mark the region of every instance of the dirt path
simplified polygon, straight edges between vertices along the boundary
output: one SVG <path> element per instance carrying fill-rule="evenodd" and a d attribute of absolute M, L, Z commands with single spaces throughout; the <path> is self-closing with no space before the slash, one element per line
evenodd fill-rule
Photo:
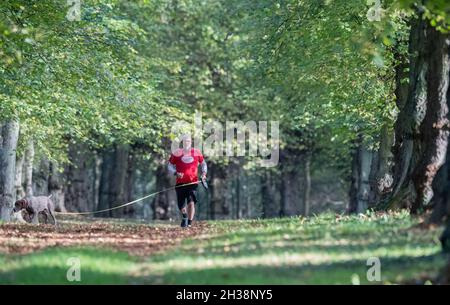
<path fill-rule="evenodd" d="M 183 229 L 173 224 L 167 224 L 152 226 L 141 224 L 120 223 L 96 221 L 83 223 L 66 221 L 67 222 L 61 222 L 57 229 L 50 225 L 12 224 L 4 224 L 0 225 L 0 253 L 9 254 L 26 254 L 49 247 L 80 246 L 91 246 L 105 248 L 110 248 L 123 251 L 135 256 L 145 256 L 174 246 L 178 244 L 185 238 L 200 238 L 205 237 L 210 231 L 210 226 L 205 222 L 196 222 L 192 228 L 187 229 Z"/>

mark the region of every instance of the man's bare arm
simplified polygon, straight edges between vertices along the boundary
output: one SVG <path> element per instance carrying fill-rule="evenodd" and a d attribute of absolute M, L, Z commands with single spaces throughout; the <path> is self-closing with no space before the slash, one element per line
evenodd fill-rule
<path fill-rule="evenodd" d="M 205 160 L 201 163 L 201 167 L 202 177 L 206 177 L 207 172 L 208 170 L 206 161 Z"/>

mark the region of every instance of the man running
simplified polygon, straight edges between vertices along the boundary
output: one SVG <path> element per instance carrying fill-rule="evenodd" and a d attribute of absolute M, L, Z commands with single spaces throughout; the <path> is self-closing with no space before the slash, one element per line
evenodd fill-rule
<path fill-rule="evenodd" d="M 181 227 L 191 227 L 193 219 L 195 215 L 195 205 L 197 202 L 198 174 L 198 166 L 201 165 L 202 179 L 206 179 L 207 169 L 207 165 L 200 150 L 192 148 L 192 138 L 188 135 L 182 136 L 183 148 L 177 150 L 171 154 L 168 165 L 168 169 L 170 173 L 176 176 L 176 190 L 178 206 L 182 215 Z"/>

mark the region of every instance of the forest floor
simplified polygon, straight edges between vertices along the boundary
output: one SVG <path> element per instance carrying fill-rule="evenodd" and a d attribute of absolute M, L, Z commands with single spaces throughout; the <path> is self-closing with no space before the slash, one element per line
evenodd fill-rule
<path fill-rule="evenodd" d="M 57 229 L 50 225 L 10 224 L 0 224 L 0 284 L 186 284 L 331 284 L 432 283 L 448 259 L 441 253 L 438 238 L 443 228 L 438 227 L 424 228 L 420 225 L 420 219 L 410 217 L 405 211 L 387 214 L 369 214 L 357 216 L 348 216 L 329 214 L 307 218 L 298 217 L 277 219 L 197 222 L 193 228 L 183 229 L 172 223 L 145 224 L 128 221 L 78 218 L 62 219 Z M 379 258 L 381 266 L 381 282 L 369 282 L 367 278 L 367 260 L 372 257 Z M 81 265 L 81 282 L 69 282 L 66 276 L 71 258 L 78 258 Z"/>

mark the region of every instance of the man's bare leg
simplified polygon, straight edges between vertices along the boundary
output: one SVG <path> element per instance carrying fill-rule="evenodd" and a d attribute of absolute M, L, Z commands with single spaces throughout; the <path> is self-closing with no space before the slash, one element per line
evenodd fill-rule
<path fill-rule="evenodd" d="M 188 212 L 186 206 L 181 209 L 180 208 L 181 215 L 182 213 L 182 218 L 181 227 L 187 227 L 188 225 Z"/>
<path fill-rule="evenodd" d="M 189 225 L 190 225 L 195 215 L 195 204 L 192 200 L 191 202 L 189 202 L 187 206 L 187 210 Z"/>
<path fill-rule="evenodd" d="M 181 208 L 181 213 L 183 214 L 187 214 L 188 213 L 186 208 L 185 206 L 182 210 Z"/>

